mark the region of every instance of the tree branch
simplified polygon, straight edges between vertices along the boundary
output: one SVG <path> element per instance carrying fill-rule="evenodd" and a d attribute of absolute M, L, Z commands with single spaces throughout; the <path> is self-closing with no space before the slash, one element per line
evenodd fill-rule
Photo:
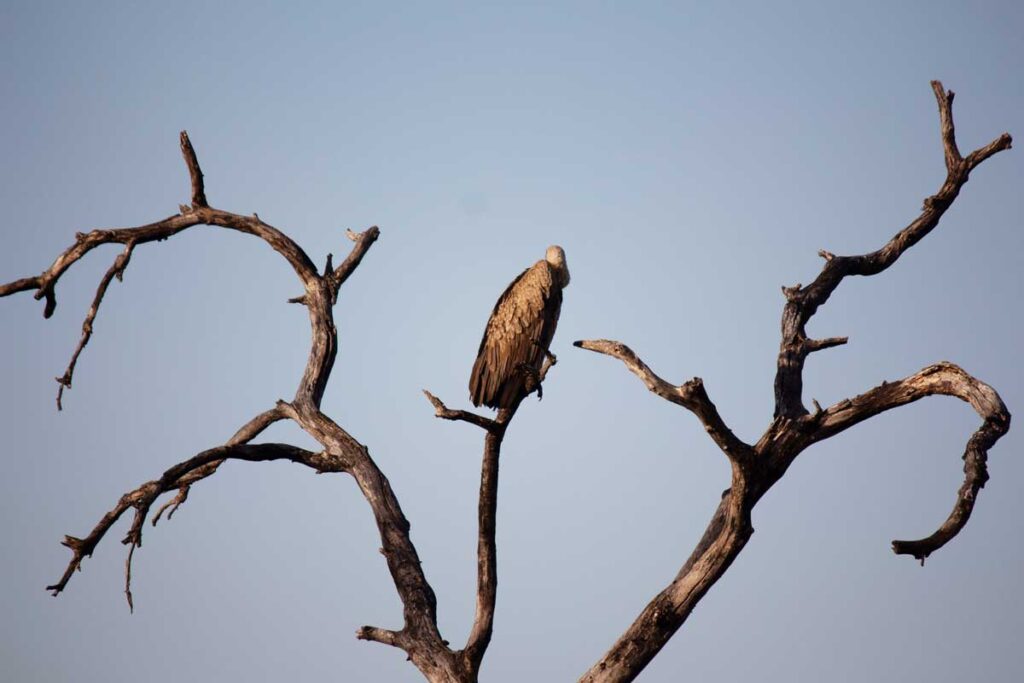
<path fill-rule="evenodd" d="M 375 642 L 395 647 L 402 647 L 401 642 L 401 633 L 399 632 L 379 628 L 371 626 L 363 626 L 355 632 L 357 639 Z"/>
<path fill-rule="evenodd" d="M 197 482 L 210 476 L 216 472 L 224 460 L 217 460 L 197 468 L 179 478 L 175 483 L 178 492 L 175 497 L 160 507 L 152 519 L 152 525 L 156 526 L 165 511 L 169 510 L 167 517 L 169 521 L 177 510 L 187 499 L 192 485 Z M 286 418 L 281 402 L 273 408 L 258 415 L 244 425 L 226 442 L 224 446 L 234 446 L 247 443 L 256 437 L 272 424 Z"/>
<path fill-rule="evenodd" d="M 20 279 L 0 286 L 0 297 L 36 289 L 35 299 L 45 299 L 44 317 L 49 318 L 56 308 L 55 287 L 61 276 L 75 263 L 97 247 L 106 244 L 122 244 L 126 247 L 100 281 L 95 297 L 83 323 L 81 339 L 64 374 L 56 380 L 60 385 L 57 398 L 58 409 L 62 408 L 63 390 L 71 387 L 75 367 L 82 351 L 91 338 L 94 321 L 111 280 L 116 277 L 120 280 L 135 247 L 150 242 L 164 240 L 198 224 L 208 224 L 232 229 L 261 238 L 286 258 L 308 290 L 320 286 L 321 280 L 308 256 L 295 242 L 278 230 L 260 220 L 258 216 L 246 217 L 212 208 L 206 204 L 202 173 L 187 134 L 184 130 L 181 134 L 182 152 L 192 180 L 193 203 L 191 207 L 181 206 L 181 213 L 147 225 L 137 227 L 94 230 L 88 233 L 77 233 L 75 243 L 63 251 L 51 265 L 38 276 Z M 363 234 L 365 243 L 356 246 L 364 252 L 376 237 L 372 229 Z M 361 253 L 348 270 L 353 270 L 361 258 Z"/>
<path fill-rule="evenodd" d="M 78 358 L 92 336 L 94 322 L 103 298 L 110 283 L 115 276 L 121 282 L 124 270 L 128 264 L 135 243 L 130 241 L 125 246 L 124 251 L 119 255 L 100 281 L 93 301 L 82 325 L 82 334 L 79 342 L 63 375 L 55 379 L 59 385 L 56 401 L 58 410 L 62 410 L 62 399 L 64 388 L 70 389 L 72 385 L 73 374 Z"/>
<path fill-rule="evenodd" d="M 448 409 L 443 402 L 427 390 L 422 391 L 434 407 L 436 416 L 443 419 L 467 422 L 485 430 L 478 508 L 477 582 L 474 620 L 465 646 L 460 653 L 462 669 L 468 674 L 468 680 L 476 680 L 483 659 L 492 637 L 497 593 L 497 568 L 496 523 L 500 453 L 505 433 L 523 399 L 534 391 L 541 392 L 541 386 L 548 372 L 558 360 L 549 351 L 537 375 L 535 386 L 530 387 L 508 408 L 501 408 L 493 420 L 468 411 Z"/>
<path fill-rule="evenodd" d="M 818 254 L 826 261 L 819 276 L 808 286 L 782 287 L 786 299 L 781 326 L 782 336 L 775 385 L 775 419 L 754 446 L 733 445 L 747 455 L 732 459 L 732 480 L 699 543 L 672 582 L 653 598 L 601 659 L 579 679 L 588 683 L 632 682 L 686 620 L 698 602 L 729 567 L 753 533 L 749 515 L 759 500 L 784 474 L 802 450 L 879 413 L 933 394 L 953 395 L 970 403 L 985 421 L 968 442 L 964 458 L 965 478 L 952 513 L 933 535 L 916 541 L 893 541 L 893 550 L 922 560 L 955 536 L 966 525 L 979 491 L 987 479 L 986 462 L 988 449 L 1009 429 L 1010 416 L 995 390 L 950 363 L 939 363 L 895 383 L 883 385 L 824 410 L 815 402 L 815 414 L 808 414 L 802 403 L 802 369 L 808 354 L 847 343 L 847 337 L 809 339 L 804 326 L 847 275 L 873 275 L 889 267 L 908 249 L 930 232 L 959 193 L 971 170 L 985 159 L 1011 145 L 1008 133 L 962 159 L 956 144 L 951 105 L 954 97 L 937 82 L 931 83 L 938 103 L 947 177 L 939 192 L 925 200 L 922 214 L 876 252 L 860 256 L 837 256 L 822 249 Z M 580 341 L 575 345 L 618 358 L 656 394 L 695 412 L 724 451 L 734 437 L 725 428 L 697 378 L 681 386 L 673 386 L 653 373 L 628 347 L 610 340 Z"/>
<path fill-rule="evenodd" d="M 325 271 L 325 276 L 329 277 L 331 289 L 335 299 L 339 289 L 358 266 L 366 253 L 379 236 L 380 232 L 378 226 L 373 226 L 362 232 L 356 233 L 351 230 L 346 230 L 346 236 L 355 243 L 352 250 L 343 262 L 335 269 L 329 265 Z"/>
<path fill-rule="evenodd" d="M 482 461 L 478 508 L 477 574 L 476 605 L 473 623 L 463 653 L 466 668 L 475 678 L 492 637 L 497 591 L 497 568 L 496 523 L 500 451 L 506 429 L 518 409 L 519 401 L 510 408 L 501 408 L 495 421 L 496 427 L 488 431 L 485 437 Z"/>
<path fill-rule="evenodd" d="M 471 680 L 475 680 L 492 636 L 497 592 L 497 569 L 496 522 L 500 451 L 504 435 L 522 400 L 529 391 L 509 408 L 502 408 L 493 420 L 468 411 L 448 409 L 443 402 L 427 390 L 422 391 L 435 408 L 435 414 L 438 418 L 469 423 L 486 430 L 482 460 L 478 507 L 477 582 L 474 620 L 465 646 L 460 653 L 462 668 L 468 672 Z M 552 363 L 548 362 L 543 367 L 538 386 Z"/>
<path fill-rule="evenodd" d="M 36 289 L 36 299 L 46 298 L 45 317 L 51 316 L 56 305 L 55 285 L 65 271 L 94 248 L 112 242 L 126 245 L 126 255 L 107 272 L 84 326 L 88 332 L 110 279 L 122 271 L 133 246 L 166 239 L 195 225 L 206 224 L 232 229 L 261 238 L 286 259 L 298 276 L 306 292 L 293 300 L 308 307 L 312 338 L 308 361 L 293 400 L 254 418 L 224 446 L 207 451 L 166 471 L 162 477 L 125 494 L 84 539 L 67 536 L 64 542 L 74 554 L 62 579 L 48 588 L 56 595 L 64 589 L 71 575 L 111 527 L 131 507 L 135 509 L 134 520 L 124 542 L 131 546 L 126 564 L 126 596 L 131 603 L 130 574 L 134 547 L 141 545 L 143 524 L 153 503 L 160 494 L 177 489 L 177 495 L 154 516 L 154 523 L 167 508 L 172 512 L 187 499 L 191 484 L 212 475 L 225 459 L 261 460 L 287 458 L 322 471 L 345 471 L 351 473 L 372 510 L 380 532 L 383 552 L 404 608 L 405 623 L 399 639 L 388 638 L 381 629 L 369 629 L 365 635 L 402 647 L 421 671 L 431 679 L 460 680 L 464 672 L 463 661 L 441 637 L 436 624 L 436 598 L 422 570 L 416 550 L 409 537 L 410 526 L 389 483 L 364 446 L 319 409 L 337 352 L 337 332 L 332 311 L 340 286 L 350 277 L 380 233 L 375 226 L 359 234 L 347 233 L 355 243 L 351 253 L 336 270 L 330 260 L 322 276 L 304 251 L 290 238 L 255 215 L 243 216 L 215 209 L 207 204 L 202 171 L 187 135 L 183 131 L 179 140 L 192 185 L 192 205 L 180 207 L 179 214 L 145 226 L 78 233 L 75 241 L 40 275 L 0 285 L 0 297 Z M 291 418 L 325 448 L 318 454 L 278 444 L 248 445 L 243 444 L 276 420 Z M 70 385 L 72 371 L 65 374 Z"/>
<path fill-rule="evenodd" d="M 451 410 L 438 398 L 426 389 L 423 392 L 435 409 L 435 416 L 442 419 L 457 421 L 464 421 L 479 427 L 489 432 L 495 430 L 498 426 L 495 420 L 464 410 Z"/>
<path fill-rule="evenodd" d="M 941 136 L 947 170 L 947 178 L 938 192 L 925 200 L 921 214 L 880 249 L 872 253 L 856 256 L 836 256 L 823 250 L 819 253 L 826 259 L 822 271 L 808 287 L 797 286 L 783 289 L 787 299 L 782 318 L 782 337 L 775 381 L 775 415 L 793 419 L 805 415 L 807 411 L 802 402 L 802 372 L 807 353 L 827 347 L 808 348 L 805 324 L 827 300 L 845 277 L 853 275 L 868 276 L 877 274 L 891 266 L 904 252 L 923 238 L 937 226 L 941 217 L 956 198 L 972 170 L 983 161 L 998 152 L 1011 147 L 1012 137 L 1006 133 L 962 159 L 956 144 L 952 110 L 953 92 L 946 93 L 940 81 L 933 81 L 932 86 L 939 109 Z"/>
<path fill-rule="evenodd" d="M 188 135 L 186 131 L 181 131 L 179 137 L 181 150 L 190 175 L 192 190 L 192 197 L 191 202 L 193 207 L 206 207 L 208 204 L 205 194 L 203 173 L 200 168 L 198 160 Z"/>
<path fill-rule="evenodd" d="M 676 386 L 664 380 L 655 373 L 626 345 L 616 341 L 600 339 L 574 341 L 574 346 L 613 357 L 622 361 L 631 372 L 641 379 L 650 391 L 664 399 L 682 406 L 696 415 L 711 438 L 728 457 L 735 462 L 748 463 L 752 454 L 751 447 L 736 437 L 722 419 L 707 393 L 701 378 L 695 377 L 682 385 Z"/>
<path fill-rule="evenodd" d="M 286 444 L 269 443 L 265 444 L 243 444 L 232 446 L 221 446 L 209 449 L 165 471 L 159 479 L 149 481 L 123 495 L 118 502 L 99 522 L 85 538 L 66 536 L 62 543 L 73 551 L 73 556 L 60 580 L 47 588 L 55 597 L 63 591 L 75 570 L 79 569 L 84 558 L 91 556 L 96 546 L 109 530 L 130 507 L 135 509 L 134 521 L 128 533 L 122 542 L 127 545 L 142 546 L 141 528 L 150 508 L 158 496 L 179 486 L 179 481 L 190 473 L 208 464 L 229 459 L 260 461 L 287 459 L 319 470 L 326 468 L 338 471 L 335 460 L 323 453 L 315 453 Z M 130 574 L 130 563 L 127 568 Z"/>
<path fill-rule="evenodd" d="M 1011 418 L 1006 406 L 993 388 L 972 376 L 956 365 L 944 362 L 929 366 L 915 374 L 892 383 L 885 383 L 851 399 L 842 401 L 828 408 L 816 418 L 817 428 L 809 437 L 812 443 L 831 437 L 875 415 L 933 395 L 953 396 L 969 403 L 984 421 L 969 440 L 963 456 L 965 479 L 958 492 L 953 510 L 937 531 L 927 538 L 913 541 L 892 541 L 894 552 L 913 556 L 922 562 L 932 553 L 954 538 L 966 524 L 970 517 L 979 492 L 989 478 L 986 465 L 988 450 L 1008 431 Z"/>

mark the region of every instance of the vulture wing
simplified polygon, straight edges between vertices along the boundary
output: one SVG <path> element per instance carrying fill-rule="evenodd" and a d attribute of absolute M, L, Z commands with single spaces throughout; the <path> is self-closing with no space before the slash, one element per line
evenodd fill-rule
<path fill-rule="evenodd" d="M 471 399 L 474 405 L 484 404 L 492 408 L 508 408 L 524 389 L 529 370 L 524 370 L 523 365 L 539 370 L 553 337 L 560 311 L 562 294 L 556 274 L 547 261 L 541 260 L 520 274 L 506 289 L 497 302 L 486 327 L 472 372 L 469 386 Z"/>

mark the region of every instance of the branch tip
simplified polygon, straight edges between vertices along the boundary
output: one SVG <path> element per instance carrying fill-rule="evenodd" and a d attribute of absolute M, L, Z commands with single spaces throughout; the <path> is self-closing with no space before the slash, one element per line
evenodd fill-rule
<path fill-rule="evenodd" d="M 435 416 L 439 418 L 454 421 L 463 421 L 475 425 L 489 432 L 496 430 L 499 426 L 497 421 L 469 411 L 461 410 L 451 410 L 437 397 L 427 390 L 423 388 L 422 392 L 435 409 Z"/>
<path fill-rule="evenodd" d="M 375 642 L 396 647 L 401 647 L 399 643 L 400 636 L 399 632 L 379 628 L 366 625 L 359 628 L 356 632 L 356 639 Z"/>
<path fill-rule="evenodd" d="M 190 175 L 192 190 L 192 196 L 191 200 L 193 208 L 204 207 L 208 206 L 207 200 L 205 194 L 203 174 L 199 165 L 196 154 L 188 135 L 187 131 L 180 131 L 179 139 L 182 153 Z M 187 212 L 182 211 L 183 215 Z"/>

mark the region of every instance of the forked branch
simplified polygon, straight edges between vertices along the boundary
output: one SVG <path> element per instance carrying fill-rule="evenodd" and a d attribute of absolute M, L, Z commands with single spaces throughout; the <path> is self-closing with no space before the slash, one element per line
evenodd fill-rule
<path fill-rule="evenodd" d="M 285 444 L 269 443 L 265 444 L 243 444 L 232 446 L 221 446 L 207 450 L 169 469 L 159 478 L 145 483 L 122 496 L 112 510 L 107 513 L 84 539 L 66 535 L 62 543 L 73 551 L 73 556 L 60 580 L 54 584 L 46 587 L 56 596 L 64 590 L 75 570 L 79 569 L 84 558 L 91 556 L 95 548 L 109 530 L 130 507 L 136 511 L 131 527 L 122 542 L 127 545 L 141 546 L 143 524 L 154 501 L 162 494 L 182 486 L 182 479 L 204 466 L 230 459 L 244 460 L 254 462 L 286 459 L 318 469 L 335 467 L 333 461 L 326 456 Z M 130 582 L 130 565 L 128 578 Z"/>
<path fill-rule="evenodd" d="M 485 430 L 478 505 L 478 529 L 476 607 L 472 626 L 464 648 L 456 653 L 469 680 L 476 681 L 483 658 L 492 638 L 497 592 L 497 566 L 496 523 L 500 451 L 504 436 L 524 397 L 521 397 L 508 408 L 501 408 L 494 420 L 469 411 L 449 409 L 442 401 L 427 390 L 422 391 L 435 409 L 435 415 L 442 419 L 467 422 Z M 548 352 L 533 384 L 526 387 L 529 393 L 536 391 L 540 396 L 544 379 L 557 360 L 554 355 Z"/>
<path fill-rule="evenodd" d="M 362 444 L 320 410 L 320 403 L 337 355 L 337 333 L 332 310 L 341 286 L 351 276 L 380 234 L 376 226 L 359 233 L 347 231 L 354 248 L 336 269 L 330 256 L 322 276 L 306 253 L 287 235 L 253 215 L 243 216 L 209 207 L 200 164 L 185 132 L 180 135 L 181 150 L 192 182 L 191 205 L 182 205 L 178 214 L 145 226 L 90 231 L 76 235 L 75 241 L 41 274 L 0 285 L 0 297 L 35 289 L 37 299 L 45 299 L 44 316 L 49 317 L 56 307 L 56 286 L 63 273 L 92 250 L 105 244 L 122 244 L 126 248 L 103 277 L 83 326 L 83 336 L 61 381 L 61 389 L 70 388 L 75 365 L 91 334 L 95 318 L 110 281 L 122 274 L 133 249 L 143 244 L 166 239 L 198 224 L 224 227 L 260 238 L 285 258 L 297 275 L 305 293 L 295 299 L 309 310 L 312 341 L 306 366 L 292 402 L 279 401 L 276 407 L 252 419 L 227 444 L 208 450 L 166 471 L 161 477 L 126 493 L 85 538 L 66 537 L 65 543 L 74 554 L 61 580 L 49 587 L 56 595 L 63 590 L 72 574 L 129 507 L 136 511 L 124 542 L 130 546 L 126 567 L 126 595 L 131 605 L 131 561 L 135 548 L 141 545 L 143 525 L 159 495 L 176 490 L 177 494 L 152 517 L 154 525 L 166 509 L 172 512 L 185 501 L 193 484 L 214 474 L 226 459 L 257 461 L 289 459 L 319 471 L 347 472 L 353 476 L 372 510 L 380 532 L 382 549 L 404 609 L 405 622 L 400 632 L 364 626 L 358 636 L 401 647 L 430 680 L 463 680 L 465 672 L 462 657 L 448 649 L 438 630 L 436 620 L 436 601 L 409 535 L 410 526 L 389 483 Z M 272 423 L 285 418 L 295 422 L 323 446 L 318 454 L 282 444 L 249 445 L 249 441 Z"/>
<path fill-rule="evenodd" d="M 1005 132 L 987 145 L 962 158 L 955 139 L 952 108 L 954 92 L 946 92 L 939 81 L 931 82 L 939 110 L 941 137 L 948 176 L 937 193 L 925 199 L 921 214 L 877 251 L 857 256 L 837 256 L 823 250 L 818 253 L 826 260 L 821 272 L 809 286 L 783 287 L 787 301 L 781 321 L 782 336 L 775 380 L 775 415 L 793 419 L 808 413 L 802 402 L 802 375 L 805 359 L 809 353 L 835 344 L 816 344 L 808 340 L 805 330 L 807 322 L 828 299 L 845 277 L 875 275 L 885 270 L 898 260 L 903 253 L 933 230 L 969 178 L 970 172 L 986 159 L 1012 146 L 1012 137 Z"/>
<path fill-rule="evenodd" d="M 946 92 L 939 81 L 931 82 L 939 109 L 940 127 L 947 177 L 939 191 L 926 199 L 920 215 L 879 250 L 859 256 L 837 256 L 823 249 L 818 253 L 825 260 L 821 273 L 809 286 L 782 287 L 786 300 L 781 323 L 782 336 L 775 380 L 775 419 L 753 448 L 734 443 L 697 378 L 677 387 L 659 377 L 625 345 L 605 340 L 576 342 L 577 346 L 618 358 L 655 393 L 694 412 L 724 452 L 741 450 L 747 458 L 733 461 L 732 481 L 699 544 L 670 585 L 653 598 L 605 655 L 579 679 L 590 683 L 631 681 L 638 675 L 683 623 L 707 590 L 723 575 L 751 535 L 750 512 L 763 495 L 781 478 L 801 451 L 881 412 L 936 394 L 955 396 L 971 404 L 984 421 L 968 442 L 964 456 L 965 479 L 951 514 L 933 535 L 916 541 L 893 541 L 894 552 L 911 555 L 922 561 L 954 537 L 967 523 L 979 492 L 988 478 L 986 463 L 988 450 L 1009 429 L 1010 414 L 994 389 L 950 363 L 939 363 L 897 382 L 885 384 L 823 410 L 815 401 L 815 412 L 809 415 L 802 401 L 802 371 L 808 354 L 848 343 L 846 336 L 812 340 L 805 332 L 806 324 L 847 275 L 876 275 L 890 266 L 908 249 L 933 230 L 967 181 L 971 171 L 986 159 L 1012 145 L 1008 133 L 962 158 L 956 142 L 952 111 L 953 92 Z"/>

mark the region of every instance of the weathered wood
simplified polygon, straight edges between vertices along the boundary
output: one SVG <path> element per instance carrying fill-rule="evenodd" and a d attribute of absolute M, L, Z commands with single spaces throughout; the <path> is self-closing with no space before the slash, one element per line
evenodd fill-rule
<path fill-rule="evenodd" d="M 655 394 L 693 412 L 732 463 L 732 481 L 697 547 L 669 585 L 653 598 L 599 661 L 579 679 L 587 683 L 616 683 L 634 680 L 677 631 L 706 592 L 722 576 L 753 534 L 749 513 L 804 449 L 875 415 L 931 395 L 953 395 L 971 404 L 984 421 L 968 442 L 964 456 L 965 481 L 958 492 L 954 510 L 933 535 L 916 541 L 893 541 L 893 551 L 923 560 L 958 534 L 970 517 L 978 493 L 987 479 L 987 451 L 1009 428 L 1010 414 L 994 389 L 952 364 L 939 363 L 909 377 L 879 387 L 823 410 L 815 401 L 815 412 L 809 414 L 802 401 L 802 376 L 805 359 L 811 353 L 847 343 L 847 337 L 809 339 L 804 331 L 807 322 L 847 275 L 872 275 L 882 272 L 938 225 L 940 218 L 956 198 L 974 168 L 990 156 L 1012 145 L 1008 133 L 963 158 L 956 145 L 951 105 L 954 97 L 936 80 L 931 84 L 938 104 L 947 177 L 937 194 L 925 199 L 921 215 L 877 251 L 859 256 L 837 256 L 822 249 L 818 254 L 826 261 L 819 276 L 808 286 L 782 287 L 785 298 L 775 388 L 775 420 L 752 448 L 736 439 L 708 398 L 699 377 L 677 387 L 659 377 L 623 343 L 606 340 L 577 341 L 574 345 L 618 358 Z"/>
<path fill-rule="evenodd" d="M 382 550 L 404 609 L 404 626 L 396 632 L 369 626 L 361 628 L 356 636 L 402 648 L 428 680 L 450 682 L 476 680 L 467 670 L 463 655 L 450 650 L 438 631 L 435 595 L 423 572 L 418 555 L 409 535 L 410 526 L 388 481 L 369 454 L 368 449 L 320 410 L 320 403 L 336 359 L 338 344 L 333 312 L 340 286 L 351 276 L 379 235 L 378 227 L 346 234 L 355 245 L 337 269 L 329 263 L 321 275 L 303 249 L 283 232 L 261 220 L 258 215 L 244 216 L 217 209 L 208 205 L 201 168 L 187 133 L 181 132 L 180 145 L 192 184 L 191 205 L 182 205 L 180 213 L 148 225 L 83 232 L 42 274 L 0 285 L 0 297 L 35 289 L 37 299 L 45 299 L 44 316 L 51 316 L 56 306 L 55 289 L 63 273 L 96 247 L 116 242 L 126 248 L 102 278 L 83 325 L 82 337 L 63 376 L 58 379 L 61 391 L 71 387 L 75 366 L 88 340 L 103 298 L 112 279 L 121 276 L 134 249 L 148 243 L 165 240 L 199 224 L 218 226 L 260 238 L 286 259 L 300 280 L 305 293 L 296 299 L 308 308 L 312 337 L 308 360 L 293 399 L 254 417 L 225 444 L 207 450 L 167 470 L 162 476 L 125 493 L 84 539 L 67 536 L 64 542 L 73 555 L 61 579 L 47 588 L 56 595 L 65 590 L 71 577 L 110 529 L 130 508 L 134 510 L 133 522 L 123 542 L 129 546 L 126 564 L 126 596 L 131 606 L 131 560 L 137 547 L 141 547 L 143 526 L 156 500 L 165 493 L 176 492 L 176 496 L 152 515 L 154 525 L 168 508 L 171 515 L 187 498 L 192 485 L 216 473 L 226 459 L 257 461 L 288 459 L 318 472 L 344 472 L 352 475 L 371 508 L 380 533 Z M 250 444 L 271 423 L 285 419 L 293 420 L 324 447 L 316 453 L 285 444 Z"/>
<path fill-rule="evenodd" d="M 179 213 L 148 225 L 83 232 L 41 274 L 0 285 L 0 297 L 30 290 L 45 301 L 44 316 L 51 316 L 56 306 L 56 287 L 63 273 L 97 246 L 114 243 L 125 247 L 102 278 L 82 326 L 82 335 L 59 385 L 58 405 L 87 343 L 109 283 L 123 274 L 134 249 L 202 224 L 235 230 L 262 239 L 292 266 L 304 290 L 290 301 L 307 306 L 312 336 L 309 358 L 293 398 L 253 417 L 224 444 L 204 451 L 123 495 L 84 538 L 64 537 L 73 555 L 59 581 L 47 588 L 58 595 L 116 521 L 133 508 L 133 521 L 124 542 L 128 547 L 125 593 L 131 606 L 131 559 L 142 542 L 143 523 L 162 494 L 177 493 L 152 516 L 153 524 L 185 502 L 193 485 L 216 473 L 224 460 L 262 461 L 286 459 L 319 472 L 346 472 L 354 478 L 374 515 L 387 565 L 403 606 L 403 625 L 396 630 L 364 625 L 356 637 L 403 649 L 427 680 L 437 683 L 472 683 L 478 679 L 481 662 L 492 637 L 497 590 L 496 519 L 500 449 L 506 431 L 523 397 L 502 408 L 494 419 L 451 408 L 425 390 L 438 418 L 470 423 L 485 430 L 478 514 L 476 611 L 468 640 L 461 651 L 450 648 L 437 627 L 437 602 L 409 534 L 410 526 L 389 483 L 364 445 L 319 409 L 336 358 L 338 341 L 332 313 L 341 286 L 351 276 L 379 235 L 377 227 L 347 234 L 354 248 L 336 269 L 329 255 L 322 274 L 295 241 L 257 216 L 241 216 L 208 206 L 202 170 L 188 136 L 183 131 L 179 140 L 192 185 L 191 200 Z M 978 494 L 988 478 L 986 463 L 989 450 L 1010 426 L 1010 414 L 994 389 L 951 363 L 937 363 L 896 382 L 884 383 L 858 396 L 809 412 L 802 403 L 802 373 L 807 355 L 847 343 L 847 337 L 809 339 L 804 326 L 846 276 L 879 274 L 933 229 L 956 198 L 972 170 L 989 157 L 1012 146 L 1008 133 L 963 157 L 957 147 L 952 112 L 953 93 L 932 82 L 937 102 L 947 178 L 937 193 L 925 200 L 921 214 L 878 251 L 858 256 L 837 256 L 822 249 L 823 270 L 809 286 L 786 287 L 775 387 L 775 418 L 753 446 L 737 439 L 711 401 L 699 377 L 676 386 L 658 376 L 627 345 L 608 340 L 579 341 L 576 346 L 620 359 L 653 393 L 692 412 L 731 463 L 731 482 L 698 544 L 669 585 L 657 594 L 611 647 L 580 679 L 591 683 L 634 680 L 683 624 L 699 601 L 730 567 L 753 533 L 751 511 L 805 449 L 878 414 L 936 394 L 955 396 L 969 403 L 983 419 L 963 455 L 965 477 L 950 515 L 929 538 L 893 542 L 894 551 L 922 561 L 957 535 L 970 518 Z M 321 445 L 319 453 L 284 444 L 251 444 L 270 424 L 285 419 L 294 421 Z M 521 393 L 538 391 L 555 358 L 548 354 L 535 379 Z"/>

